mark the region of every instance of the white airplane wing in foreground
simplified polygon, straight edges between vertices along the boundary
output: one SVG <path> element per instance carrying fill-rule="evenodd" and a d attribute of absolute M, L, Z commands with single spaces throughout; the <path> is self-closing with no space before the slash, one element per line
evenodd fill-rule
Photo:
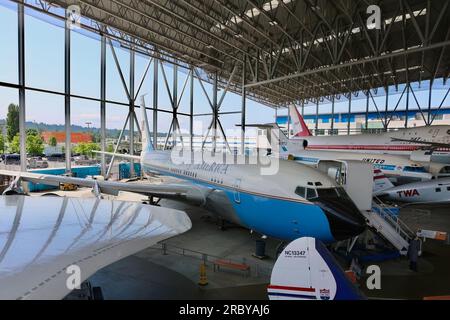
<path fill-rule="evenodd" d="M 207 195 L 211 190 L 188 184 L 177 184 L 173 183 L 169 184 L 139 184 L 118 182 L 104 181 L 89 179 L 71 177 L 56 175 L 0 170 L 0 175 L 11 176 L 26 181 L 48 185 L 57 186 L 64 183 L 77 185 L 83 187 L 87 187 L 96 189 L 100 192 L 106 194 L 117 195 L 119 191 L 127 191 L 160 198 L 188 201 L 195 204 L 204 204 L 206 200 Z"/>
<path fill-rule="evenodd" d="M 84 281 L 101 268 L 153 245 L 162 240 L 181 234 L 191 228 L 191 221 L 184 212 L 172 209 L 127 202 L 103 200 L 95 198 L 39 197 L 15 196 L 0 196 L 0 299 L 63 299 L 71 290 L 70 284 L 79 273 L 79 281 Z"/>

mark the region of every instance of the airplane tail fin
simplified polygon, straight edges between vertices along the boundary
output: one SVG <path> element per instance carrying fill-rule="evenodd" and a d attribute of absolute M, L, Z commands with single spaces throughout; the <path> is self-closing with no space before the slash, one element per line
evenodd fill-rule
<path fill-rule="evenodd" d="M 394 186 L 390 180 L 384 175 L 380 169 L 374 169 L 374 177 L 373 192 L 375 195 L 379 195 L 382 191 L 393 188 Z"/>
<path fill-rule="evenodd" d="M 274 135 L 277 140 L 279 144 L 280 150 L 279 150 L 281 154 L 294 153 L 298 150 L 304 150 L 307 146 L 307 141 L 303 139 L 302 147 L 299 146 L 300 140 L 295 140 L 295 142 L 290 140 L 276 123 L 271 123 L 267 124 L 246 124 L 246 127 L 253 127 L 268 130 L 272 130 L 272 134 Z M 270 135 L 271 131 L 266 134 Z M 274 141 L 271 142 L 274 143 Z"/>
<path fill-rule="evenodd" d="M 151 151 L 155 150 L 155 146 L 156 145 L 152 144 L 147 115 L 145 103 L 145 95 L 141 96 L 141 109 L 143 122 L 142 135 L 142 150 Z"/>
<path fill-rule="evenodd" d="M 353 284 L 335 259 L 327 249 L 322 242 L 314 238 L 304 237 L 295 240 L 288 245 L 279 256 L 272 270 L 270 284 L 268 287 L 268 295 L 271 300 L 360 300 L 365 298 Z"/>
<path fill-rule="evenodd" d="M 296 137 L 300 137 L 311 136 L 311 132 L 309 130 L 302 117 L 293 103 L 289 107 L 290 111 L 290 115 L 292 123 L 293 136 Z"/>

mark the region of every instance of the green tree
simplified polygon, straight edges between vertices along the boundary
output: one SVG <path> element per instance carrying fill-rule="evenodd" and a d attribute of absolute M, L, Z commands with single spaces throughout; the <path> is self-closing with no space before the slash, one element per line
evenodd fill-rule
<path fill-rule="evenodd" d="M 39 131 L 37 129 L 31 128 L 29 129 L 27 129 L 26 132 L 27 136 L 39 136 Z"/>
<path fill-rule="evenodd" d="M 20 135 L 18 134 L 16 134 L 13 138 L 9 145 L 9 152 L 15 154 L 16 154 L 20 152 Z"/>
<path fill-rule="evenodd" d="M 5 151 L 5 140 L 3 134 L 0 134 L 0 152 L 3 154 Z"/>
<path fill-rule="evenodd" d="M 19 106 L 14 104 L 10 104 L 8 107 L 7 120 L 6 118 L 7 134 L 7 138 L 9 142 L 12 142 L 15 137 L 19 132 Z"/>
<path fill-rule="evenodd" d="M 44 148 L 44 143 L 42 137 L 38 135 L 33 135 L 35 134 L 31 133 L 27 135 L 26 142 L 26 149 L 28 154 L 32 156 L 37 156 L 43 154 Z"/>
<path fill-rule="evenodd" d="M 95 143 L 80 143 L 74 147 L 74 152 L 77 153 L 91 157 L 93 157 L 93 151 L 99 151 L 100 149 L 100 148 L 99 144 Z"/>
<path fill-rule="evenodd" d="M 107 149 L 106 151 L 110 153 L 113 153 L 114 151 L 114 146 L 111 142 L 109 145 L 108 143 Z"/>
<path fill-rule="evenodd" d="M 50 137 L 49 141 L 49 145 L 53 147 L 56 147 L 57 145 L 57 141 L 56 137 L 52 136 L 53 137 Z"/>

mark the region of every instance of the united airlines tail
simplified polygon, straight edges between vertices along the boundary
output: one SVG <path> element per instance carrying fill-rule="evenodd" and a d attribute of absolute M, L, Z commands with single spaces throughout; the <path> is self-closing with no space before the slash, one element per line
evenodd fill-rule
<path fill-rule="evenodd" d="M 294 104 L 291 104 L 289 107 L 290 111 L 290 115 L 292 123 L 293 136 L 296 137 L 300 137 L 311 136 L 309 129 L 305 123 L 302 116 L 300 114 Z"/>

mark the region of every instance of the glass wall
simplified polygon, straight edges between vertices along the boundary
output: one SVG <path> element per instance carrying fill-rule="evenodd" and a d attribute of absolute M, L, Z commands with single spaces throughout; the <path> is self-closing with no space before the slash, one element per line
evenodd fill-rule
<path fill-rule="evenodd" d="M 66 43 L 64 9 L 50 7 L 51 16 L 31 8 L 40 6 L 40 2 L 29 2 L 30 6 L 25 8 L 24 31 L 25 86 L 19 87 L 18 81 L 19 61 L 18 36 L 19 24 L 17 3 L 9 0 L 0 0 L 0 39 L 4 45 L 0 51 L 0 129 L 6 135 L 6 121 L 9 104 L 19 105 L 18 92 L 25 92 L 26 128 L 41 132 L 46 152 L 63 151 L 65 146 L 65 112 L 66 102 L 65 49 L 70 47 L 70 91 L 71 129 L 73 133 L 79 134 L 76 140 L 72 134 L 72 150 L 80 143 L 99 143 L 101 120 L 102 91 L 101 75 L 102 47 L 100 35 L 83 28 L 70 30 L 70 43 Z M 105 92 L 107 147 L 111 149 L 110 145 L 115 148 L 117 141 L 128 115 L 130 100 L 126 92 L 130 90 L 130 77 L 134 78 L 136 105 L 141 105 L 140 97 L 146 93 L 147 116 L 150 122 L 150 130 L 153 131 L 153 121 L 157 121 L 157 126 L 160 146 L 161 148 L 172 122 L 172 112 L 171 97 L 174 93 L 174 66 L 164 61 L 164 70 L 167 82 L 166 86 L 161 65 L 158 63 L 157 79 L 155 79 L 155 59 L 145 72 L 151 58 L 140 52 L 135 53 L 135 67 L 133 71 L 130 59 L 130 51 L 126 42 L 106 41 L 106 49 L 104 58 L 106 71 Z M 191 82 L 189 70 L 180 66 L 177 75 L 177 96 L 179 101 L 178 118 L 182 135 L 189 136 L 191 120 Z M 194 79 L 194 132 L 197 141 L 201 142 L 211 122 L 212 110 L 198 79 Z M 221 112 L 240 111 L 242 98 L 229 92 L 222 103 Z M 273 111 L 269 108 L 266 112 L 252 107 L 254 104 L 249 101 L 248 119 L 254 122 L 267 122 L 271 119 L 262 120 L 260 114 L 273 116 Z M 224 129 L 236 130 L 236 124 L 240 123 L 240 114 L 229 114 L 219 116 Z M 140 135 L 136 123 L 134 134 L 129 133 L 129 122 L 125 129 L 121 146 L 129 145 L 130 138 L 134 136 L 137 148 L 140 148 Z M 213 102 L 213 86 L 205 81 L 203 86 Z M 155 93 L 158 101 L 158 110 L 156 119 L 152 110 Z M 141 110 L 136 109 L 137 120 L 142 130 Z M 158 84 L 158 92 L 153 92 L 155 80 Z M 57 138 L 56 145 L 54 141 L 49 141 L 48 136 Z M 217 95 L 221 97 L 223 88 Z"/>

